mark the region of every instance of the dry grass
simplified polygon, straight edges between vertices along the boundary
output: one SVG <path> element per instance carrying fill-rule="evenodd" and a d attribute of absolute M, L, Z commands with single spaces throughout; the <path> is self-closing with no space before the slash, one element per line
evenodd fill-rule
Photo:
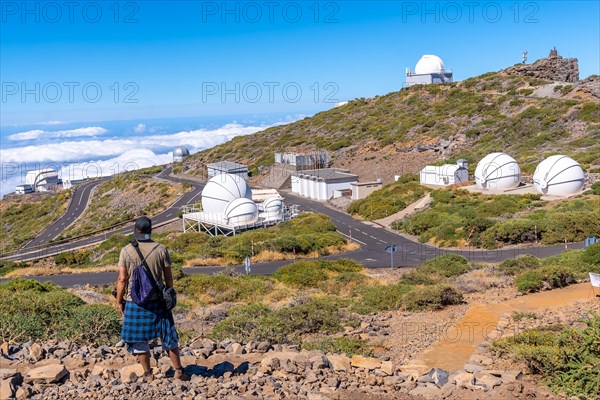
<path fill-rule="evenodd" d="M 323 256 L 318 252 L 312 252 L 304 255 L 270 251 L 262 251 L 261 253 L 255 256 L 251 257 L 251 262 L 256 263 L 278 261 L 296 259 L 302 259 L 319 258 Z M 204 267 L 225 266 L 229 264 L 225 258 L 221 257 L 215 258 L 196 258 L 185 261 L 185 267 Z M 360 245 L 354 242 L 349 242 L 342 246 L 330 246 L 325 249 L 325 254 L 337 254 L 347 252 L 354 251 L 360 248 Z"/>
<path fill-rule="evenodd" d="M 49 276 L 69 274 L 96 273 L 118 271 L 118 266 L 105 266 L 86 268 L 60 268 L 45 266 L 38 266 L 36 267 L 28 267 L 15 270 L 10 272 L 5 275 L 5 278 L 11 278 L 33 276 Z"/>

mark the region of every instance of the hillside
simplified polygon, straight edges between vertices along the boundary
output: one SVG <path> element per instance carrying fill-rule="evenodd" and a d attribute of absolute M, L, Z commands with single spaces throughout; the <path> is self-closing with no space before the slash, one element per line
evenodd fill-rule
<path fill-rule="evenodd" d="M 121 223 L 143 215 L 154 215 L 163 211 L 182 194 L 186 191 L 182 185 L 166 181 L 160 181 L 153 178 L 152 174 L 159 172 L 161 168 L 149 168 L 117 175 L 98 186 L 90 199 L 88 207 L 82 216 L 71 226 L 64 230 L 59 239 L 71 237 L 89 233 Z"/>
<path fill-rule="evenodd" d="M 59 218 L 64 213 L 68 206 L 72 194 L 71 190 L 67 190 L 55 195 L 51 193 L 37 193 L 24 196 L 7 196 L 0 201 L 0 234 L 1 240 L 0 253 L 16 250 L 31 240 L 47 226 Z"/>
<path fill-rule="evenodd" d="M 287 125 L 274 127 L 249 136 L 237 137 L 229 142 L 190 156 L 180 168 L 190 175 L 203 176 L 205 163 L 227 159 L 248 164 L 256 176 L 266 172 L 269 165 L 274 163 L 274 151 L 322 149 L 330 150 L 333 166 L 350 168 L 365 179 L 371 179 L 376 175 L 391 183 L 394 174 L 419 171 L 426 163 L 465 158 L 473 168 L 478 160 L 490 151 L 506 151 L 518 160 L 524 173 L 530 174 L 545 156 L 558 152 L 572 156 L 586 168 L 599 164 L 600 144 L 600 109 L 599 76 L 593 76 L 575 83 L 560 83 L 533 77 L 516 75 L 511 70 L 490 73 L 447 85 L 418 85 L 382 96 L 356 99 L 343 106 L 335 108 Z"/>

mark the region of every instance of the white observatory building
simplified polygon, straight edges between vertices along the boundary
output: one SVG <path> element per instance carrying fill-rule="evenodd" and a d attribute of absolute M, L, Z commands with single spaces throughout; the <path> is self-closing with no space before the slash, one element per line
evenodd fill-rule
<path fill-rule="evenodd" d="M 189 151 L 186 147 L 182 146 L 177 146 L 173 151 L 173 162 L 182 162 L 185 157 L 189 156 Z"/>
<path fill-rule="evenodd" d="M 579 163 L 567 156 L 561 155 L 553 155 L 542 161 L 537 167 L 534 173 L 533 178 L 534 188 L 540 193 L 546 195 L 566 197 L 574 194 L 583 189 L 585 182 L 585 174 Z"/>
<path fill-rule="evenodd" d="M 423 168 L 420 173 L 420 184 L 424 185 L 447 186 L 456 184 L 462 182 L 467 182 L 469 178 L 468 169 L 468 161 L 461 159 L 454 164 L 445 164 L 441 166 L 432 166 L 428 165 Z"/>
<path fill-rule="evenodd" d="M 515 188 L 519 186 L 521 179 L 521 170 L 516 160 L 507 154 L 498 152 L 489 154 L 482 159 L 478 164 L 475 171 L 475 180 L 478 187 L 482 189 L 497 190 L 506 190 Z"/>
<path fill-rule="evenodd" d="M 202 209 L 192 206 L 183 207 L 183 232 L 193 231 L 206 232 L 213 236 L 220 235 L 233 235 L 245 230 L 269 226 L 288 220 L 297 215 L 296 207 L 286 208 L 281 197 L 277 194 L 268 197 L 262 202 L 255 202 L 252 198 L 252 191 L 244 179 L 236 175 L 223 173 L 215 176 L 208 181 L 201 194 Z"/>
<path fill-rule="evenodd" d="M 453 82 L 453 74 L 451 70 L 446 70 L 444 63 L 441 58 L 435 55 L 423 55 L 416 65 L 414 72 L 407 68 L 406 69 L 405 86 L 407 87 L 418 84 L 441 84 Z"/>

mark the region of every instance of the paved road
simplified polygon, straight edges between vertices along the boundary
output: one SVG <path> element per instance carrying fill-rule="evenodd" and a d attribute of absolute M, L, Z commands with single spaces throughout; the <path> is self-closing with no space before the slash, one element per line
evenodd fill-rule
<path fill-rule="evenodd" d="M 104 177 L 104 178 L 82 183 L 75 187 L 72 199 L 66 212 L 61 217 L 38 234 L 35 238 L 25 245 L 22 249 L 26 249 L 46 244 L 60 235 L 64 229 L 71 225 L 74 221 L 80 217 L 85 210 L 94 188 L 108 179 L 108 177 Z"/>
<path fill-rule="evenodd" d="M 45 257 L 73 250 L 79 248 L 103 242 L 115 233 L 128 233 L 132 231 L 132 226 L 125 226 L 125 227 L 100 235 L 81 239 L 40 249 L 24 249 L 15 254 L 2 258 L 9 261 L 26 261 Z M 190 180 L 169 177 L 172 168 L 168 167 L 162 172 L 157 177 L 181 183 L 186 182 L 192 185 L 193 189 L 183 195 L 166 210 L 152 218 L 154 226 L 165 222 L 177 219 L 177 215 L 182 206 L 193 203 L 199 199 L 204 185 Z"/>
<path fill-rule="evenodd" d="M 565 245 L 547 246 L 540 246 L 494 250 L 482 250 L 476 249 L 459 251 L 442 249 L 412 241 L 371 222 L 356 220 L 346 213 L 335 210 L 320 203 L 290 194 L 285 194 L 287 203 L 299 205 L 301 210 L 318 212 L 328 215 L 333 221 L 339 232 L 359 242 L 362 246 L 361 250 L 354 252 L 351 257 L 357 260 L 366 266 L 373 267 L 390 266 L 391 262 L 390 254 L 383 252 L 388 245 L 397 245 L 397 251 L 394 255 L 394 266 L 415 266 L 430 258 L 449 253 L 455 253 L 465 256 L 469 261 L 480 262 L 500 262 L 506 259 L 526 254 L 531 254 L 541 258 L 557 254 L 565 250 Z M 583 243 L 568 244 L 569 249 L 583 248 Z"/>
<path fill-rule="evenodd" d="M 383 251 L 389 245 L 397 245 L 398 251 L 394 255 L 394 266 L 400 267 L 415 266 L 427 259 L 444 254 L 453 253 L 461 254 L 471 261 L 486 262 L 498 262 L 524 254 L 532 254 L 538 257 L 545 257 L 558 254 L 566 249 L 564 245 L 544 247 L 533 247 L 514 249 L 505 249 L 489 251 L 475 249 L 458 251 L 445 250 L 414 242 L 373 223 L 359 221 L 344 213 L 325 206 L 321 203 L 315 202 L 288 193 L 284 194 L 287 204 L 298 204 L 300 211 L 312 211 L 326 214 L 332 219 L 339 232 L 355 240 L 361 244 L 361 249 L 353 252 L 325 257 L 329 259 L 342 258 L 351 258 L 370 268 L 389 267 L 391 262 L 390 255 Z M 99 285 L 106 285 L 116 282 L 117 272 L 106 272 L 102 273 L 87 273 L 68 275 L 33 277 L 40 281 L 50 281 L 65 288 L 84 284 Z M 195 182 L 180 179 L 195 186 L 194 190 L 188 193 L 162 214 L 153 218 L 154 223 L 177 215 L 178 207 L 191 203 L 199 197 L 203 186 Z M 292 260 L 252 264 L 252 274 L 269 275 L 282 266 L 294 261 Z M 211 274 L 221 271 L 223 267 L 195 267 L 185 269 L 185 273 L 192 274 L 200 273 Z M 171 170 L 165 170 L 160 178 L 175 180 L 178 178 L 167 177 Z M 582 244 L 569 244 L 569 249 L 583 248 Z M 235 266 L 236 270 L 241 273 L 245 272 L 243 266 Z M 117 232 L 129 232 L 132 227 L 127 227 Z M 104 239 L 95 238 L 93 243 L 99 242 Z"/>

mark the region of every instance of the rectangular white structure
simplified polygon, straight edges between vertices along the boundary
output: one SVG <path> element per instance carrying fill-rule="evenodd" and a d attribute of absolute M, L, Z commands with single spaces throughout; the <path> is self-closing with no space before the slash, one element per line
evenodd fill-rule
<path fill-rule="evenodd" d="M 458 164 L 447 164 L 440 166 L 427 166 L 420 171 L 420 183 L 426 185 L 447 186 L 468 181 L 468 170 L 464 165 Z"/>
<path fill-rule="evenodd" d="M 351 196 L 352 200 L 357 200 L 362 199 L 366 197 L 373 192 L 382 188 L 383 184 L 381 181 L 376 181 L 372 182 L 359 182 L 351 184 Z"/>
<path fill-rule="evenodd" d="M 346 170 L 331 168 L 323 168 L 325 169 L 298 171 L 292 175 L 292 192 L 311 199 L 321 201 L 325 201 L 331 199 L 336 191 L 343 190 L 347 190 L 351 188 L 351 184 L 358 182 L 358 176 L 350 173 Z"/>

